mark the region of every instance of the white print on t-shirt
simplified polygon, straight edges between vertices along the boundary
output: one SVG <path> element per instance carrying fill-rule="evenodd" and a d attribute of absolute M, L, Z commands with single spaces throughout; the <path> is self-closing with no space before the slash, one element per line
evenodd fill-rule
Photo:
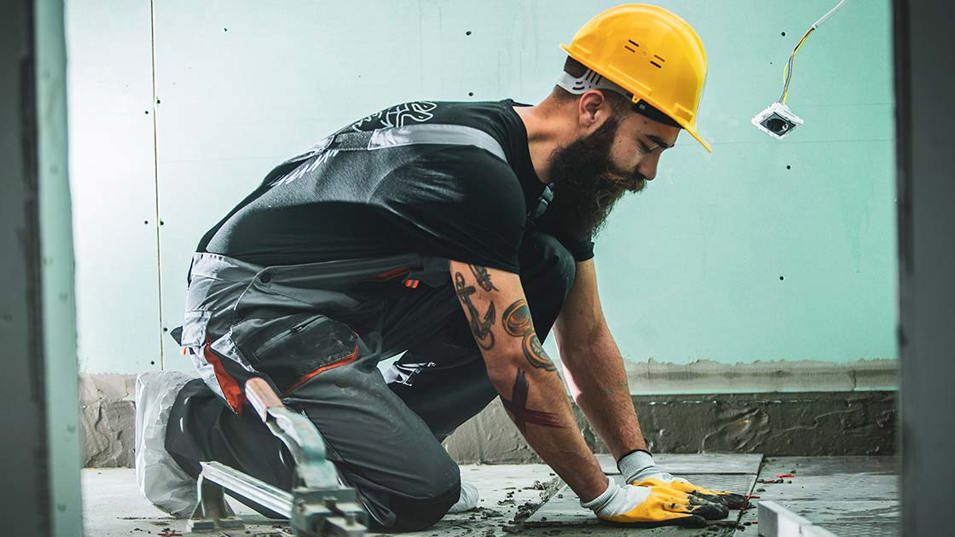
<path fill-rule="evenodd" d="M 433 118 L 432 111 L 436 109 L 437 103 L 426 101 L 420 101 L 401 104 L 365 117 L 353 124 L 352 129 L 356 131 L 361 131 L 370 124 L 379 121 L 381 125 L 377 128 L 392 127 L 402 127 L 411 121 L 423 123 Z"/>
<path fill-rule="evenodd" d="M 413 386 L 413 377 L 419 373 L 424 369 L 435 367 L 437 364 L 433 362 L 409 363 L 404 364 L 395 362 L 390 370 L 386 370 L 385 377 L 386 382 L 401 384 L 408 386 Z"/>

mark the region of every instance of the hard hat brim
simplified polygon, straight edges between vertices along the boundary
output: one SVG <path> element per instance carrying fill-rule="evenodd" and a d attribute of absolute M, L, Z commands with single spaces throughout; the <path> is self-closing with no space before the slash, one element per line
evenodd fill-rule
<path fill-rule="evenodd" d="M 695 139 L 709 152 L 713 152 L 711 145 L 705 140 L 694 130 L 689 129 L 685 127 L 683 128 Z"/>

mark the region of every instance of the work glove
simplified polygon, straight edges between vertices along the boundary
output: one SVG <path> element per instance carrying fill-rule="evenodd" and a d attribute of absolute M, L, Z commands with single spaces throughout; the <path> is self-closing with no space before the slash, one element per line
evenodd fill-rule
<path fill-rule="evenodd" d="M 608 487 L 599 497 L 587 502 L 580 501 L 581 506 L 591 509 L 599 519 L 606 522 L 636 527 L 652 527 L 672 525 L 697 528 L 707 526 L 706 520 L 713 520 L 726 517 L 728 512 L 725 506 L 667 487 L 658 487 L 627 485 L 618 485 L 610 479 Z"/>
<path fill-rule="evenodd" d="M 629 484 L 644 486 L 662 486 L 671 488 L 711 502 L 717 502 L 730 509 L 741 509 L 749 505 L 747 497 L 726 491 L 712 490 L 697 486 L 682 478 L 676 477 L 664 471 L 656 465 L 651 454 L 642 450 L 629 453 L 618 461 L 618 468 Z"/>

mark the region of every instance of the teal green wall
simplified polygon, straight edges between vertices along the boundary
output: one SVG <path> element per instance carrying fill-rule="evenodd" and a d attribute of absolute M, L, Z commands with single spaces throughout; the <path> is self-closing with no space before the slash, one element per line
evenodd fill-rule
<path fill-rule="evenodd" d="M 844 362 L 861 358 L 894 358 L 896 354 L 895 175 L 890 13 L 888 1 L 853 0 L 809 38 L 797 58 L 788 104 L 806 123 L 780 142 L 753 128 L 750 118 L 780 96 L 783 63 L 808 26 L 836 2 L 828 0 L 791 2 L 668 2 L 696 26 L 706 46 L 711 69 L 701 107 L 700 128 L 713 144 L 714 153 L 707 155 L 685 135 L 647 191 L 619 205 L 597 247 L 598 271 L 612 328 L 629 358 L 683 362 L 704 358 L 722 362 L 808 359 Z"/>
<path fill-rule="evenodd" d="M 549 92 L 564 60 L 560 48 L 588 18 L 614 3 L 605 1 L 287 1 L 283 2 L 156 0 L 68 2 L 72 165 L 77 246 L 79 351 L 84 371 L 128 373 L 159 368 L 189 369 L 163 330 L 180 324 L 186 265 L 198 237 L 260 180 L 274 164 L 306 148 L 335 128 L 390 104 L 411 99 L 517 99 L 535 103 Z M 596 262 L 605 310 L 624 355 L 631 360 L 685 363 L 704 358 L 727 364 L 762 360 L 848 362 L 861 358 L 894 358 L 896 325 L 893 114 L 889 1 L 854 0 L 810 38 L 798 57 L 789 103 L 807 122 L 783 142 L 756 131 L 749 119 L 779 97 L 784 61 L 806 28 L 836 1 L 660 1 L 696 26 L 706 46 L 711 66 L 698 123 L 716 151 L 709 155 L 686 136 L 664 158 L 657 178 L 644 193 L 620 203 L 598 242 Z M 116 318 L 124 319 L 124 330 L 116 333 Z"/>

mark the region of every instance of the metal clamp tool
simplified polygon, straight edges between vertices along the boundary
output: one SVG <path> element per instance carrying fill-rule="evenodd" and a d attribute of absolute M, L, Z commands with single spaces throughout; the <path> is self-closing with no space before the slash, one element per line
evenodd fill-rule
<path fill-rule="evenodd" d="M 312 422 L 304 416 L 285 407 L 271 386 L 260 377 L 247 380 L 245 388 L 246 397 L 270 431 L 286 445 L 296 462 L 293 488 L 291 492 L 284 491 L 218 462 L 203 462 L 198 486 L 200 502 L 189 521 L 188 530 L 194 533 L 219 532 L 244 528 L 242 521 L 236 517 L 223 498 L 223 491 L 288 518 L 294 535 L 301 537 L 361 537 L 365 535 L 368 515 L 358 501 L 356 491 L 340 484 L 335 466 L 326 459 L 324 441 Z"/>

